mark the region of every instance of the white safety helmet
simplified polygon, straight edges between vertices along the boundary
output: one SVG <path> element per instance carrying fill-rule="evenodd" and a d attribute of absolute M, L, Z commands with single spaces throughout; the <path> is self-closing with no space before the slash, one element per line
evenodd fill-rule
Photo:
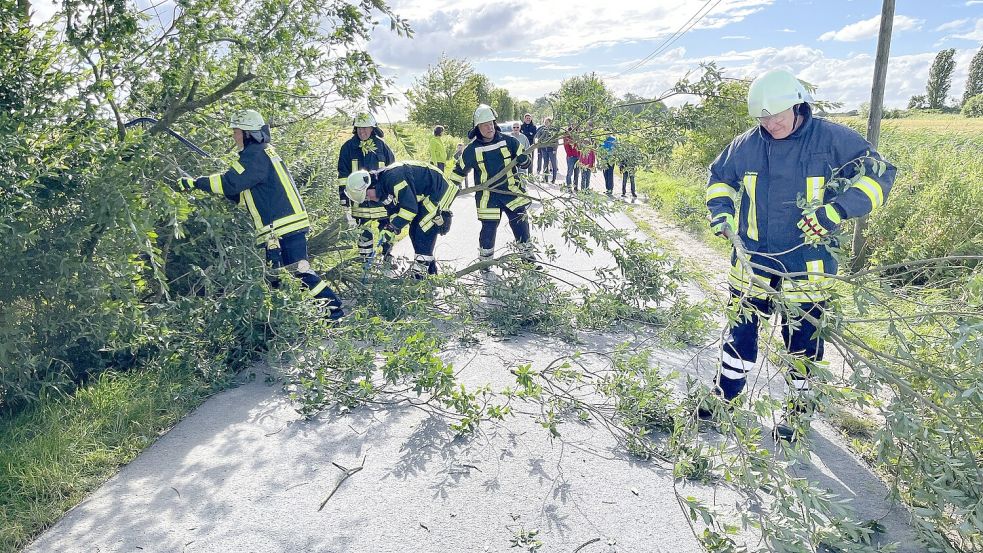
<path fill-rule="evenodd" d="M 371 183 L 371 177 L 369 172 L 365 170 L 358 170 L 351 173 L 347 178 L 347 184 L 345 190 L 346 194 L 351 200 L 357 204 L 364 202 L 366 197 L 366 192 Z"/>
<path fill-rule="evenodd" d="M 231 118 L 229 126 L 234 129 L 237 128 L 246 131 L 260 131 L 265 124 L 263 117 L 258 111 L 247 109 L 235 113 Z"/>
<path fill-rule="evenodd" d="M 353 126 L 357 128 L 368 128 L 377 126 L 377 121 L 371 113 L 361 113 L 354 118 L 353 122 Z"/>
<path fill-rule="evenodd" d="M 493 108 L 485 104 L 480 104 L 476 109 L 473 116 L 473 120 L 474 126 L 487 122 L 497 120 L 497 115 Z"/>
<path fill-rule="evenodd" d="M 749 114 L 755 118 L 773 115 L 784 111 L 797 104 L 811 102 L 812 98 L 798 79 L 791 73 L 785 70 L 777 69 L 766 72 L 759 76 L 751 83 L 748 94 L 748 104 Z"/>

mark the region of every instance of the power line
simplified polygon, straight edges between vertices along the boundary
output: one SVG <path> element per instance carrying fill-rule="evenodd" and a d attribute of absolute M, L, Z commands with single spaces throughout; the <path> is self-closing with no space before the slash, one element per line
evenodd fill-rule
<path fill-rule="evenodd" d="M 651 53 L 628 68 L 614 76 L 618 77 L 633 71 L 643 65 L 670 46 L 684 34 L 690 30 L 715 8 L 720 4 L 722 0 L 716 0 L 713 5 L 707 8 L 713 0 L 708 0 L 685 22 L 671 35 Z"/>

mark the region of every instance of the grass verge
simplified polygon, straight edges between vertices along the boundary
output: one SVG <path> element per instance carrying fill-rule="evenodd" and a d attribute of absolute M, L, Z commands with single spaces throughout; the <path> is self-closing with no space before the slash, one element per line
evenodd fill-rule
<path fill-rule="evenodd" d="M 16 552 L 116 472 L 222 385 L 207 382 L 189 368 L 158 368 L 122 373 L 107 372 L 79 389 L 72 396 L 52 395 L 41 398 L 36 405 L 0 422 L 0 552 Z"/>

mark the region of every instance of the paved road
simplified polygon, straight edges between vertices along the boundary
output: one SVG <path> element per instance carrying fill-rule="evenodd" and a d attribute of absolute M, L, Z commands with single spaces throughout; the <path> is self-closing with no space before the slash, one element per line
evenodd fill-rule
<path fill-rule="evenodd" d="M 479 438 L 455 439 L 444 421 L 413 408 L 362 408 L 349 412 L 327 412 L 307 422 L 297 415 L 279 386 L 265 384 L 263 373 L 271 370 L 258 365 L 256 378 L 210 399 L 40 537 L 27 551 L 340 552 L 399 552 L 526 551 L 512 546 L 522 530 L 538 530 L 543 551 L 572 551 L 586 543 L 581 552 L 701 552 L 674 497 L 672 475 L 654 464 L 629 457 L 605 430 L 575 423 L 564 425 L 562 438 L 550 441 L 531 414 L 521 414 L 499 425 L 487 425 Z M 853 500 L 867 518 L 880 518 L 896 538 L 905 539 L 905 525 L 883 500 L 885 488 L 860 465 L 826 426 L 816 432 L 816 450 L 823 453 L 796 471 Z M 509 367 L 528 361 L 540 366 L 574 348 L 555 339 L 522 336 L 512 340 L 483 339 L 478 347 L 447 352 L 467 386 L 488 383 L 498 389 L 510 381 Z M 477 256 L 477 224 L 472 197 L 461 197 L 455 204 L 454 232 L 439 243 L 436 256 L 447 266 L 462 266 Z M 662 351 L 655 358 L 660 367 L 708 377 L 712 361 L 691 363 L 696 351 Z M 607 263 L 603 256 L 589 257 L 566 250 L 557 232 L 539 236 L 564 250 L 564 264 L 588 277 L 596 263 Z M 729 490 L 688 485 L 683 494 L 716 499 L 721 506 L 733 505 L 740 499 Z M 610 349 L 621 340 L 642 340 L 642 335 L 587 334 L 583 348 Z M 331 462 L 350 468 L 365 466 L 341 485 L 322 511 L 317 509 L 343 475 Z M 501 225 L 499 247 L 512 238 L 506 223 Z M 633 227 L 626 215 L 612 221 L 623 228 Z M 409 244 L 400 244 L 396 252 L 409 256 Z"/>

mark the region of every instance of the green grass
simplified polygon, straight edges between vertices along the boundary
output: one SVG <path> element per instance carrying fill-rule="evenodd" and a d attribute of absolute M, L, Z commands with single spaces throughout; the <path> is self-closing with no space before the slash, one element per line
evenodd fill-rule
<path fill-rule="evenodd" d="M 92 491 L 217 389 L 216 385 L 208 384 L 190 369 L 172 370 L 155 368 L 125 373 L 105 373 L 70 396 L 45 396 L 33 406 L 11 418 L 0 421 L 0 552 L 17 551 Z"/>
<path fill-rule="evenodd" d="M 715 240 L 709 230 L 705 202 L 705 178 L 699 175 L 697 171 L 683 171 L 671 173 L 667 170 L 656 169 L 652 171 L 643 171 L 638 174 L 637 187 L 642 198 L 665 218 L 667 222 L 688 232 L 722 255 L 729 255 L 729 246 L 725 240 Z"/>

